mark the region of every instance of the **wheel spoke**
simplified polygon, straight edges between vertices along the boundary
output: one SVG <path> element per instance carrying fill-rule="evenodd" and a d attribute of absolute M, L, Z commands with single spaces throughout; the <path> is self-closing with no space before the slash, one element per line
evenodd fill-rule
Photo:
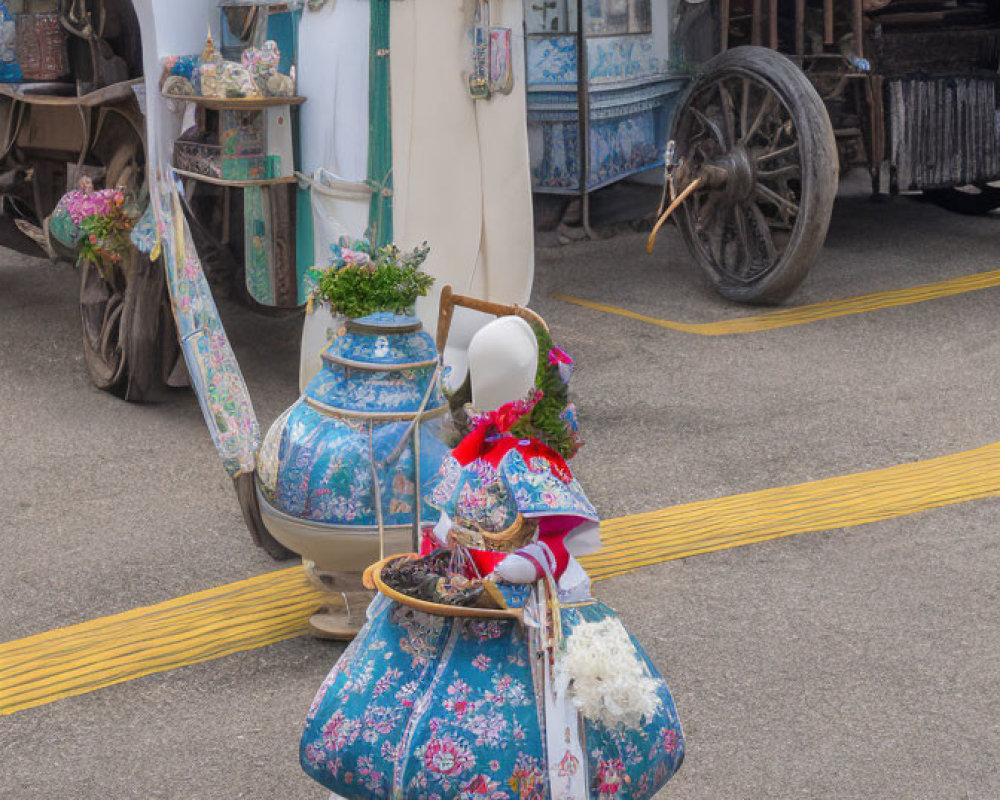
<path fill-rule="evenodd" d="M 753 270 L 753 257 L 754 249 L 752 245 L 751 237 L 746 218 L 742 208 L 737 205 L 733 205 L 732 210 L 739 246 L 737 250 L 741 250 L 741 256 L 733 267 L 734 273 L 746 278 Z"/>
<path fill-rule="evenodd" d="M 727 147 L 724 135 L 718 124 L 711 119 L 699 109 L 692 107 L 691 112 L 714 137 L 717 141 L 719 145 L 724 151 Z"/>
<path fill-rule="evenodd" d="M 779 180 L 791 178 L 797 178 L 801 176 L 801 167 L 796 163 L 776 168 L 772 170 L 757 170 L 757 175 L 758 179 L 771 180 Z"/>
<path fill-rule="evenodd" d="M 756 157 L 757 164 L 760 165 L 768 161 L 788 155 L 796 151 L 799 148 L 798 141 L 795 141 L 790 144 L 780 148 L 764 153 Z"/>
<path fill-rule="evenodd" d="M 108 366 L 113 366 L 113 362 L 118 360 L 121 354 L 120 325 L 124 306 L 119 295 L 115 295 L 109 302 L 106 310 L 101 332 L 101 338 L 99 350 Z"/>
<path fill-rule="evenodd" d="M 777 125 L 773 135 L 769 140 L 767 150 L 772 152 L 777 149 L 783 134 L 787 134 L 793 143 L 796 141 L 793 133 L 794 127 L 790 118 L 782 122 L 779 117 L 779 124 Z"/>
<path fill-rule="evenodd" d="M 778 261 L 778 253 L 771 232 L 769 223 L 762 211 L 756 203 L 751 202 L 746 204 L 744 209 L 755 228 L 757 235 L 764 249 L 764 254 L 767 262 L 764 267 L 769 268 Z"/>
<path fill-rule="evenodd" d="M 735 127 L 736 123 L 735 112 L 735 104 L 731 93 L 726 85 L 724 80 L 720 80 L 717 84 L 725 131 L 725 146 L 728 150 L 737 142 Z"/>
<path fill-rule="evenodd" d="M 740 142 L 746 145 L 754 135 L 755 135 L 769 113 L 775 101 L 774 95 L 767 93 L 758 110 L 754 120 L 749 129 L 744 132 Z"/>
<path fill-rule="evenodd" d="M 755 187 L 755 193 L 763 199 L 789 214 L 793 216 L 797 216 L 799 211 L 799 206 L 767 187 L 758 183 Z"/>
<path fill-rule="evenodd" d="M 740 136 L 745 138 L 749 122 L 749 109 L 750 95 L 752 87 L 751 81 L 747 78 L 742 78 L 741 97 L 740 124 Z"/>

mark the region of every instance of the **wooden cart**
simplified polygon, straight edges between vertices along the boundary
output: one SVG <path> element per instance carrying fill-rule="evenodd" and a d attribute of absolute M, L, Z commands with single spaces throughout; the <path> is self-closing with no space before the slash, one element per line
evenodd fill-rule
<path fill-rule="evenodd" d="M 141 105 L 143 64 L 139 26 L 130 0 L 63 0 L 49 4 L 67 35 L 67 75 L 49 82 L 0 83 L 0 129 L 3 133 L 0 169 L 0 243 L 27 254 L 69 259 L 75 257 L 48 236 L 46 222 L 76 174 L 88 173 L 98 185 L 123 188 L 141 203 L 145 195 L 146 127 Z M 154 397 L 177 360 L 178 350 L 162 269 L 134 249 L 109 272 L 103 274 L 88 262 L 80 265 L 79 299 L 85 360 L 93 382 L 102 389 L 138 403 Z"/>
<path fill-rule="evenodd" d="M 1000 4 L 978 0 L 719 0 L 712 13 L 715 56 L 701 64 L 673 119 L 670 173 L 674 195 L 689 189 L 675 216 L 694 257 L 722 296 L 746 303 L 775 303 L 786 299 L 804 279 L 823 246 L 840 174 L 855 165 L 868 168 L 876 194 L 924 191 L 933 201 L 958 211 L 982 214 L 1000 205 L 1000 190 L 987 185 L 1000 177 L 1000 142 L 997 125 L 1000 54 Z"/>

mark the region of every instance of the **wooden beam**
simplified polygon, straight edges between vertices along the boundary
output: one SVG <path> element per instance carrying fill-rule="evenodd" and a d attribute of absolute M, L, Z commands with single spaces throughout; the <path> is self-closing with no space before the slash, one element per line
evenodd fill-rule
<path fill-rule="evenodd" d="M 762 0 L 753 0 L 751 26 L 752 24 L 751 35 L 751 44 L 759 46 L 762 42 L 761 30 L 762 14 Z"/>
<path fill-rule="evenodd" d="M 769 26 L 769 45 L 771 49 L 778 50 L 779 45 L 778 36 L 778 0 L 769 0 L 768 20 Z"/>
<path fill-rule="evenodd" d="M 829 45 L 834 43 L 834 23 L 833 0 L 824 0 L 824 43 Z"/>
<path fill-rule="evenodd" d="M 802 56 L 805 54 L 805 22 L 806 0 L 795 0 L 795 46 L 797 55 Z"/>
<path fill-rule="evenodd" d="M 728 42 L 730 10 L 730 0 L 722 0 L 720 19 L 720 52 L 728 50 Z"/>
<path fill-rule="evenodd" d="M 853 0 L 852 26 L 855 43 L 856 51 L 859 58 L 864 58 L 863 25 L 863 15 L 862 0 Z"/>

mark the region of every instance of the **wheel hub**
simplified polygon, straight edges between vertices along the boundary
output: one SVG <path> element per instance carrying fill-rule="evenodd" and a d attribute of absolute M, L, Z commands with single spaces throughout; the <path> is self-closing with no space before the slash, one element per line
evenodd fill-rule
<path fill-rule="evenodd" d="M 728 202 L 737 203 L 749 199 L 753 194 L 756 181 L 753 163 L 745 147 L 739 145 L 702 166 L 700 176 L 704 178 L 704 183 L 709 189 L 722 192 Z"/>

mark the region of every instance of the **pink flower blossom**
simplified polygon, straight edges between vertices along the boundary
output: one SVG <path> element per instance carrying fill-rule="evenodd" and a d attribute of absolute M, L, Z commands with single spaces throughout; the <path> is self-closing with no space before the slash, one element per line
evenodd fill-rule
<path fill-rule="evenodd" d="M 426 745 L 422 758 L 425 769 L 434 773 L 450 776 L 456 776 L 475 763 L 475 759 L 468 746 L 460 740 L 456 740 L 447 735 L 442 737 L 433 739 Z"/>

